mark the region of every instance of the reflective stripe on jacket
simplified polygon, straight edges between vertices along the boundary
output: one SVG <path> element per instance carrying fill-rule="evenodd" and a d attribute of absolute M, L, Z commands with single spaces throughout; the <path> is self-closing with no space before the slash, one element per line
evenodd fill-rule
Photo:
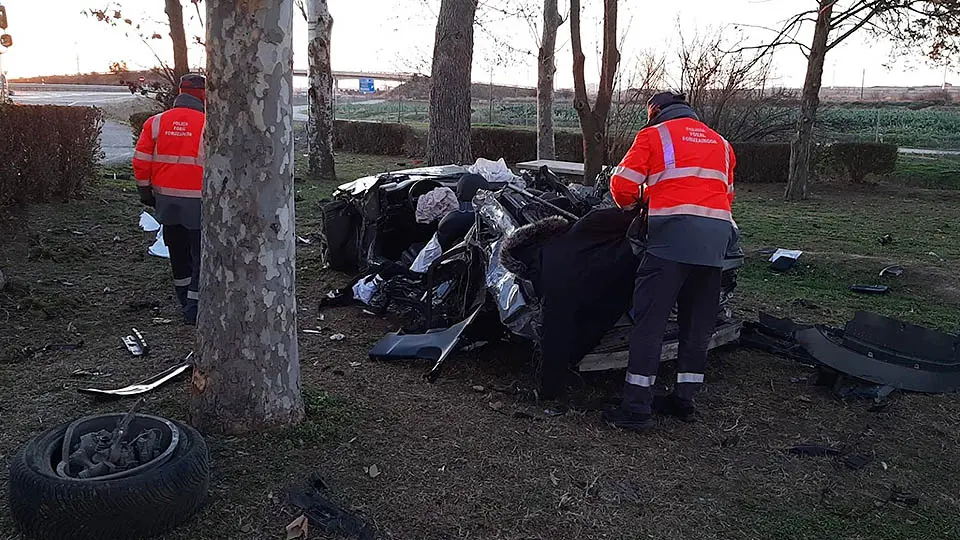
<path fill-rule="evenodd" d="M 647 251 L 664 259 L 690 264 L 720 266 L 735 226 L 731 209 L 734 193 L 733 181 L 736 158 L 731 145 L 718 134 L 701 122 L 692 118 L 677 118 L 641 130 L 611 179 L 611 194 L 620 207 L 634 206 L 640 197 L 640 185 L 644 186 L 643 197 L 649 208 Z"/>

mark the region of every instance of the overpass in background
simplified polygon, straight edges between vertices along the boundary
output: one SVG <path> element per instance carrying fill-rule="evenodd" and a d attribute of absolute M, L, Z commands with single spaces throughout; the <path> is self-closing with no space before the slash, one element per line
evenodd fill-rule
<path fill-rule="evenodd" d="M 399 82 L 403 83 L 421 75 L 414 73 L 404 73 L 350 71 L 343 71 L 333 70 L 333 76 L 335 81 L 342 79 L 351 79 L 372 78 L 376 80 L 382 80 Z M 308 70 L 298 69 L 294 69 L 293 76 L 308 76 Z"/>

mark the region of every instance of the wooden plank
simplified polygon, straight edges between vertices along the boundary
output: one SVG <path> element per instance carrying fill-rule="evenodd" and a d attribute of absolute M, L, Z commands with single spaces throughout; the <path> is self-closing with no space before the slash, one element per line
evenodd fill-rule
<path fill-rule="evenodd" d="M 556 174 L 568 176 L 578 176 L 582 177 L 584 173 L 584 165 L 581 163 L 550 160 L 537 160 L 518 163 L 517 168 L 523 170 L 529 170 L 533 171 L 538 170 L 545 165 Z"/>
<path fill-rule="evenodd" d="M 578 365 L 578 371 L 585 372 L 624 369 L 628 366 L 629 350 L 607 353 L 587 354 Z M 728 323 L 716 329 L 708 345 L 708 350 L 731 343 L 739 339 L 742 328 L 742 323 Z M 678 351 L 678 340 L 671 340 L 663 343 L 661 354 L 661 362 L 676 359 Z"/>

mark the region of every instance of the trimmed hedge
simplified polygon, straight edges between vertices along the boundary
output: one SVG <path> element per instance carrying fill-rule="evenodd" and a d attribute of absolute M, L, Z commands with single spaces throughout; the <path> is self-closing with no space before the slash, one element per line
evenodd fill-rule
<path fill-rule="evenodd" d="M 129 120 L 132 130 L 133 143 L 135 147 L 142 131 L 143 126 L 147 120 L 156 113 L 144 112 L 138 112 L 130 115 Z"/>
<path fill-rule="evenodd" d="M 103 124 L 102 112 L 98 108 L 45 105 L 0 105 L 0 193 L 0 205 L 33 203 L 67 199 L 80 196 L 88 182 L 97 177 L 101 156 L 100 136 Z"/>
<path fill-rule="evenodd" d="M 743 142 L 733 144 L 737 164 L 735 172 L 735 183 L 786 183 L 788 179 L 791 148 L 789 143 L 763 143 Z"/>
<path fill-rule="evenodd" d="M 335 149 L 367 154 L 421 157 L 426 154 L 426 129 L 398 124 L 337 120 L 335 124 L 334 143 Z M 787 183 L 791 150 L 789 143 L 740 142 L 733 145 L 737 158 L 736 183 Z M 862 181 L 866 174 L 882 174 L 892 172 L 897 156 L 896 145 L 865 143 L 837 143 L 820 152 L 819 161 L 830 170 L 841 168 L 848 173 L 854 182 Z M 536 159 L 536 131 L 494 127 L 473 127 L 470 132 L 473 156 L 494 159 L 504 158 L 509 164 Z M 562 161 L 583 162 L 582 136 L 577 132 L 557 131 L 555 135 L 557 159 Z M 611 161 L 619 161 L 623 155 L 610 155 Z M 629 144 L 615 145 L 625 151 Z"/>
<path fill-rule="evenodd" d="M 844 142 L 831 144 L 827 149 L 825 158 L 829 164 L 846 172 L 852 182 L 861 183 L 868 174 L 889 174 L 894 171 L 898 157 L 898 149 L 897 145 L 878 143 L 856 143 Z"/>

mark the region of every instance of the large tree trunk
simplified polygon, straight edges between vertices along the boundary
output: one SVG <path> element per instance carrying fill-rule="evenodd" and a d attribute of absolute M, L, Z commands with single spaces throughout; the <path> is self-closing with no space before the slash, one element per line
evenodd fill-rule
<path fill-rule="evenodd" d="M 442 0 L 436 28 L 435 43 L 431 73 L 430 107 L 426 162 L 430 165 L 451 164 L 464 164 L 473 160 L 470 142 L 471 112 L 471 75 L 474 40 L 473 29 L 477 0 Z"/>
<path fill-rule="evenodd" d="M 300 422 L 304 413 L 301 395 L 296 321 L 292 101 L 292 30 L 293 0 L 278 0 L 274 2 L 234 2 L 230 0 L 207 0 L 207 122 L 205 130 L 205 161 L 200 311 L 198 325 L 198 353 L 192 381 L 191 423 L 208 432 L 235 434 L 276 429 Z"/>
<path fill-rule="evenodd" d="M 168 17 L 170 29 L 170 36 L 173 44 L 174 62 L 173 76 L 175 85 L 179 83 L 179 79 L 190 71 L 188 59 L 188 52 L 183 17 L 183 9 L 180 0 L 165 0 L 165 11 Z"/>
<path fill-rule="evenodd" d="M 607 157 L 606 121 L 612 104 L 613 88 L 620 56 L 617 47 L 617 0 L 604 0 L 603 45 L 601 63 L 601 75 L 596 102 L 591 108 L 586 88 L 584 71 L 585 57 L 582 48 L 580 16 L 580 0 L 571 0 L 571 33 L 573 53 L 573 69 L 575 92 L 574 107 L 578 114 L 583 136 L 584 160 L 584 182 L 590 186 L 594 183 Z"/>
<path fill-rule="evenodd" d="M 819 96 L 831 24 L 832 12 L 836 0 L 820 0 L 820 7 L 815 26 L 813 41 L 808 59 L 808 66 L 801 96 L 800 113 L 796 135 L 792 141 L 788 182 L 785 194 L 786 199 L 791 200 L 806 199 L 808 192 L 808 185 L 814 174 L 815 159 L 814 126 L 820 100 Z"/>
<path fill-rule="evenodd" d="M 537 113 L 538 141 L 537 153 L 538 159 L 556 159 L 554 125 L 554 78 L 556 70 L 555 56 L 557 33 L 562 21 L 558 8 L 558 0 L 544 0 L 544 24 L 538 59 Z"/>
<path fill-rule="evenodd" d="M 310 104 L 308 127 L 309 158 L 308 175 L 311 180 L 336 180 L 333 146 L 333 79 L 331 61 L 331 42 L 333 19 L 328 9 L 327 0 L 309 0 L 308 21 L 309 100 Z"/>

